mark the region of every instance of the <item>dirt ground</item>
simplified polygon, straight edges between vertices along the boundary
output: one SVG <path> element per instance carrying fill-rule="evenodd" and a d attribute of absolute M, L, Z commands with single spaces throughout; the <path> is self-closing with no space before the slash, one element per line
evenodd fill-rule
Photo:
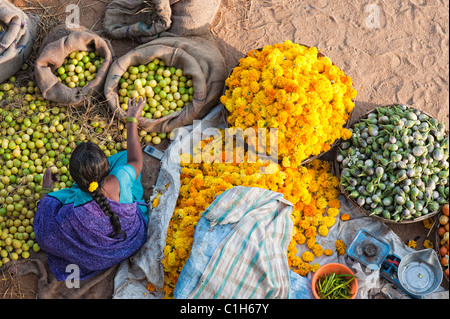
<path fill-rule="evenodd" d="M 336 0 L 222 0 L 222 5 L 211 27 L 211 32 L 224 55 L 230 71 L 249 50 L 286 40 L 317 47 L 352 78 L 358 93 L 355 110 L 352 119 L 356 119 L 374 107 L 395 103 L 408 104 L 425 111 L 446 123 L 448 130 L 449 114 L 449 3 L 445 0 L 404 0 L 376 1 L 369 6 L 368 1 L 356 0 L 347 1 Z M 25 10 L 41 12 L 54 12 L 63 22 L 69 13 L 65 11 L 69 4 L 78 4 L 81 15 L 81 25 L 102 34 L 103 27 L 102 22 L 108 0 L 51 0 L 45 1 L 9 0 Z M 389 225 L 406 244 L 410 239 L 418 242 L 416 249 L 423 249 L 423 243 L 427 238 L 434 242 L 434 232 L 426 230 L 420 222 L 415 224 Z M 0 286 L 0 298 L 32 298 L 35 287 L 26 285 L 26 280 L 21 280 L 22 286 L 13 285 L 11 278 L 3 277 Z M 139 44 L 131 40 L 111 40 L 115 54 L 118 58 Z M 156 179 L 157 172 L 153 166 L 151 172 Z M 442 285 L 448 289 L 448 283 L 444 280 Z"/>

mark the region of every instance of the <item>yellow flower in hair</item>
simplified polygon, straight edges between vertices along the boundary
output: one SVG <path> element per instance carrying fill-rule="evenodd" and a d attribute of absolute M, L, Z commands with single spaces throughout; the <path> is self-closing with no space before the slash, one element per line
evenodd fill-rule
<path fill-rule="evenodd" d="M 97 182 L 92 182 L 89 186 L 89 192 L 91 192 L 91 193 L 95 191 L 96 189 L 97 191 L 98 186 L 99 186 Z"/>

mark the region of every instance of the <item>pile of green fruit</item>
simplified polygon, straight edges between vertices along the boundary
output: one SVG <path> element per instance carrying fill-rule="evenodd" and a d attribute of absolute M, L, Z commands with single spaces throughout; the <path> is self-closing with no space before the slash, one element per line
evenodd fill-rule
<path fill-rule="evenodd" d="M 449 138 L 444 125 L 437 120 L 416 109 L 409 108 L 404 105 L 394 105 L 375 109 L 365 118 L 357 122 L 351 129 L 353 135 L 351 139 L 342 143 L 337 158 L 341 174 L 340 179 L 341 185 L 357 205 L 363 208 L 372 215 L 396 222 L 409 220 L 432 214 L 436 214 L 444 204 L 448 203 L 449 197 Z"/>
<path fill-rule="evenodd" d="M 158 119 L 180 110 L 189 102 L 193 100 L 194 91 L 192 77 L 191 75 L 184 75 L 183 70 L 167 66 L 161 59 L 155 59 L 146 65 L 132 66 L 124 73 L 119 83 L 119 100 L 121 104 L 121 108 L 126 111 L 128 108 L 128 100 L 131 98 L 145 97 L 147 102 L 143 111 L 142 116 L 148 119 Z"/>
<path fill-rule="evenodd" d="M 111 120 L 101 113 L 91 114 L 85 110 L 62 106 L 44 99 L 34 81 L 20 87 L 12 76 L 6 83 L 0 84 L 0 266 L 12 260 L 30 257 L 30 250 L 39 251 L 33 230 L 33 219 L 36 209 L 36 204 L 41 195 L 43 174 L 48 167 L 54 166 L 60 179 L 54 185 L 54 191 L 72 186 L 74 181 L 70 175 L 68 166 L 72 150 L 82 141 L 90 141 L 96 143 L 109 156 L 127 148 L 126 141 L 126 127 L 117 120 L 108 126 Z M 142 143 L 146 134 L 141 133 Z"/>
<path fill-rule="evenodd" d="M 86 85 L 96 77 L 98 70 L 104 61 L 103 57 L 99 56 L 97 52 L 75 51 L 65 58 L 63 65 L 56 70 L 55 74 L 60 82 L 66 84 L 69 88 L 82 87 Z"/>

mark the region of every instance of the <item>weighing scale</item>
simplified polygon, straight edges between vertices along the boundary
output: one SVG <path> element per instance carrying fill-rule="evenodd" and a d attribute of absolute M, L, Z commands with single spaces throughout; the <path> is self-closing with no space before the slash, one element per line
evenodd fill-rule
<path fill-rule="evenodd" d="M 434 291 L 441 283 L 443 273 L 436 255 L 433 250 L 427 250 L 415 252 L 403 257 L 404 261 L 402 264 L 402 259 L 396 255 L 391 253 L 391 248 L 388 243 L 375 237 L 366 230 L 360 229 L 347 249 L 347 254 L 351 259 L 359 262 L 368 268 L 374 270 L 379 269 L 381 277 L 400 289 L 414 299 L 422 299 L 425 295 Z"/>

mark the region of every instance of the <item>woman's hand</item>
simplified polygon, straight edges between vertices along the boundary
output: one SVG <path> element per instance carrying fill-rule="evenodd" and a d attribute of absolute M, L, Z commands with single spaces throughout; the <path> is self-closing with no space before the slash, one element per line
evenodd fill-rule
<path fill-rule="evenodd" d="M 138 102 L 136 105 L 136 99 L 134 98 L 128 100 L 128 106 L 127 117 L 133 117 L 137 119 L 139 119 L 141 116 L 146 103 L 146 98 L 138 98 Z"/>
<path fill-rule="evenodd" d="M 56 166 L 51 166 L 45 170 L 43 178 L 42 187 L 45 188 L 53 189 L 54 184 L 57 180 L 58 182 L 58 176 Z"/>

